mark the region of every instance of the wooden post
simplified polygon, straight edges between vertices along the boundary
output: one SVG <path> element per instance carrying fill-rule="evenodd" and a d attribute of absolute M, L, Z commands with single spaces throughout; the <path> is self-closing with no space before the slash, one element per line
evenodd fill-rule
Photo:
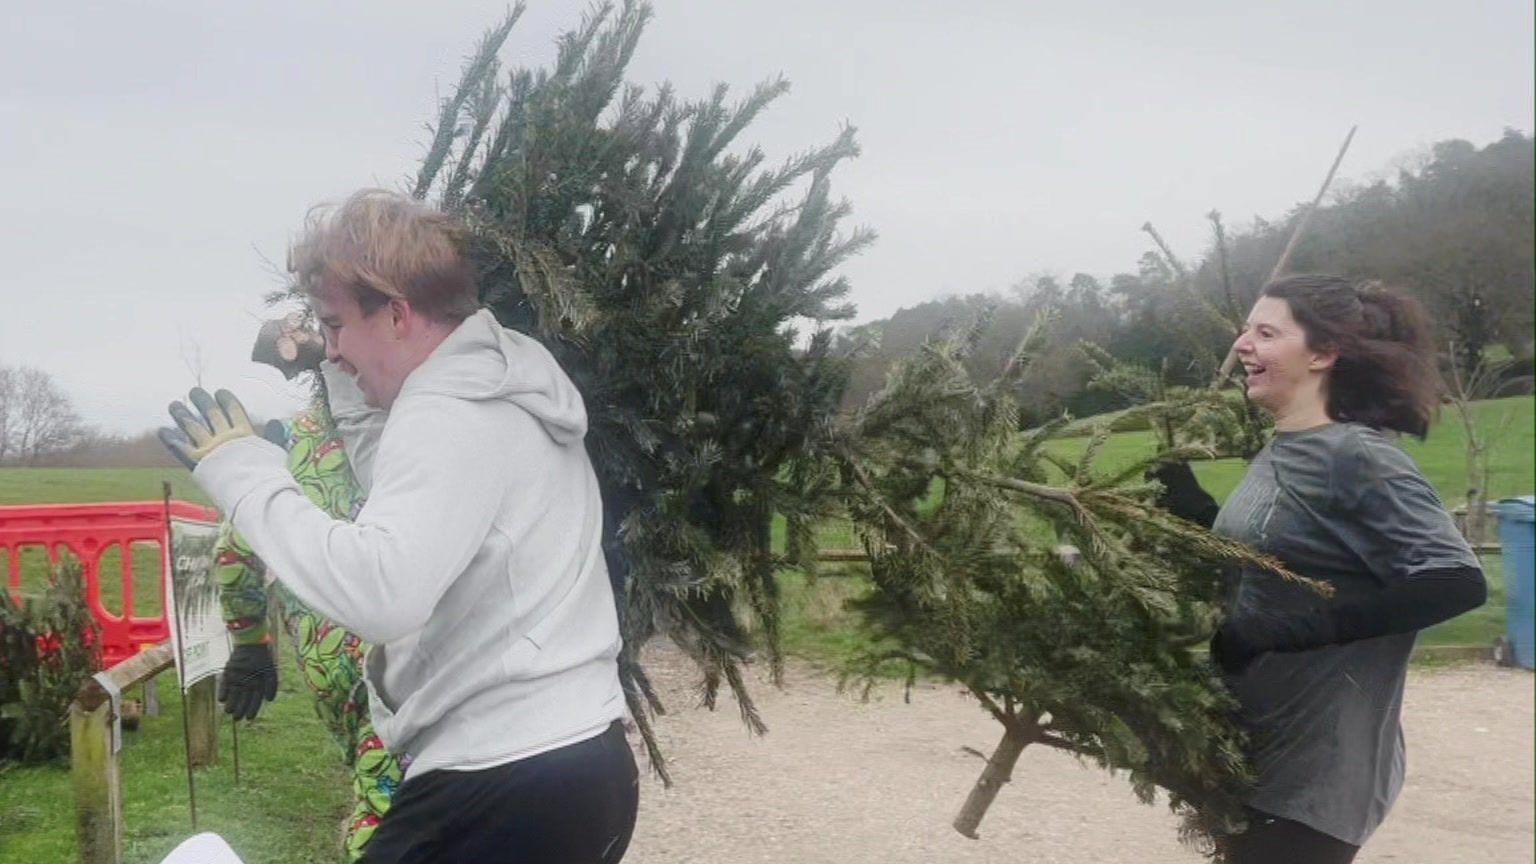
<path fill-rule="evenodd" d="M 163 642 L 85 681 L 69 708 L 71 740 L 71 774 L 76 804 L 76 821 L 80 860 L 86 864 L 118 864 L 122 856 L 123 817 L 120 770 L 117 749 L 113 696 L 171 666 L 173 661 L 170 645 Z"/>
<path fill-rule="evenodd" d="M 231 715 L 232 755 L 233 753 L 234 784 L 236 787 L 240 786 L 241 779 L 240 774 L 240 754 L 239 735 L 238 731 L 239 727 L 239 720 Z"/>
<path fill-rule="evenodd" d="M 863 549 L 832 549 L 830 550 L 820 550 L 817 555 L 817 560 L 824 562 L 864 562 L 868 560 L 868 555 Z"/>
<path fill-rule="evenodd" d="M 152 676 L 143 683 L 144 705 L 144 714 L 148 717 L 159 717 L 161 713 L 161 706 L 157 687 L 158 676 Z"/>
<path fill-rule="evenodd" d="M 118 756 L 113 747 L 113 722 L 111 701 L 104 701 L 92 709 L 84 709 L 78 700 L 70 706 L 69 716 L 71 740 L 71 773 L 76 805 L 76 826 L 79 848 L 79 861 L 83 864 L 118 864 L 122 857 L 122 803 Z"/>
<path fill-rule="evenodd" d="M 194 768 L 210 767 L 218 764 L 218 719 L 216 695 L 216 677 L 208 677 L 192 685 L 185 694 L 185 709 L 187 713 L 188 757 L 190 763 Z"/>

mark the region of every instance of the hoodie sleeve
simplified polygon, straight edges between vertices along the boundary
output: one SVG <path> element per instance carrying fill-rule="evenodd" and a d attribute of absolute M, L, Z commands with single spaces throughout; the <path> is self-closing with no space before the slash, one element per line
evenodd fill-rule
<path fill-rule="evenodd" d="M 422 628 L 440 598 L 481 548 L 513 480 L 514 471 L 530 468 L 516 451 L 517 436 L 526 431 L 495 406 L 447 397 L 423 395 L 397 403 L 380 443 L 372 494 L 354 523 L 334 519 L 307 499 L 283 467 L 280 450 L 257 439 L 242 439 L 219 448 L 198 465 L 194 475 L 275 574 L 306 604 L 369 641 L 386 643 Z M 511 414 L 528 415 L 508 405 Z"/>

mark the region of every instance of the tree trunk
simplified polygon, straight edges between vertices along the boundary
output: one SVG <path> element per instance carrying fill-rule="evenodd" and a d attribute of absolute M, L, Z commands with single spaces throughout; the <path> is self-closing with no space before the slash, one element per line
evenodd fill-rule
<path fill-rule="evenodd" d="M 1487 496 L 1487 469 L 1486 446 L 1472 416 L 1471 407 L 1469 403 L 1461 412 L 1467 441 L 1466 453 L 1468 490 L 1465 529 L 1467 542 L 1476 545 L 1484 542 L 1486 538 Z"/>
<path fill-rule="evenodd" d="M 1487 504 L 1486 491 L 1482 488 L 1473 488 L 1469 493 L 1467 504 L 1467 513 L 1465 521 L 1467 541 L 1475 546 L 1487 541 Z"/>
<path fill-rule="evenodd" d="M 953 823 L 953 827 L 960 833 L 972 839 L 978 839 L 977 828 L 1003 785 L 1011 780 L 1011 773 L 1024 748 L 1037 739 L 1034 724 L 1020 724 L 1005 726 L 1005 732 Z"/>

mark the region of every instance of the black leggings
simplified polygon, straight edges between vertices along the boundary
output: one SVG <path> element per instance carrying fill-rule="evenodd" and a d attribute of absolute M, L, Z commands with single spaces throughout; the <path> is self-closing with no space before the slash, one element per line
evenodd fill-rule
<path fill-rule="evenodd" d="M 1301 823 L 1252 810 L 1248 810 L 1248 829 L 1242 833 L 1224 837 L 1221 844 L 1224 864 L 1350 864 L 1360 849 Z"/>
<path fill-rule="evenodd" d="M 601 736 L 504 765 L 476 771 L 437 770 L 406 779 L 363 853 L 364 864 L 403 864 L 407 862 L 461 862 L 521 864 L 564 862 L 571 864 L 615 864 L 623 858 L 634 828 L 638 799 L 638 772 L 621 724 L 616 720 Z"/>

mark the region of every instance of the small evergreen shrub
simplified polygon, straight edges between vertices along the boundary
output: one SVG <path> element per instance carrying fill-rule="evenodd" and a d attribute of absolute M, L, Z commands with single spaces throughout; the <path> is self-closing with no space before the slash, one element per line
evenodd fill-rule
<path fill-rule="evenodd" d="M 100 632 L 86 605 L 82 571 L 77 563 L 68 562 L 54 569 L 43 595 L 16 603 L 8 590 L 0 590 L 0 758 L 31 762 L 51 760 L 67 753 L 70 745 L 67 718 L 68 708 L 82 682 L 100 668 Z"/>

